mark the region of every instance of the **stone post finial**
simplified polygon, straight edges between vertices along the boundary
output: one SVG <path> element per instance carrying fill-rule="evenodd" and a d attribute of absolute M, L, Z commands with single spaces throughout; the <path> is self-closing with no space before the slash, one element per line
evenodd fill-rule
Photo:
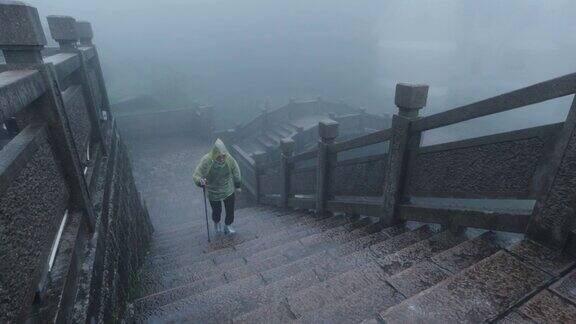
<path fill-rule="evenodd" d="M 92 28 L 91 23 L 84 21 L 77 21 L 76 23 L 76 27 L 77 35 L 82 45 L 89 46 L 93 45 L 92 41 L 93 37 L 93 32 Z"/>
<path fill-rule="evenodd" d="M 295 142 L 293 139 L 289 138 L 285 138 L 280 141 L 280 146 L 281 152 L 283 156 L 288 157 L 292 156 L 294 151 L 295 146 Z"/>
<path fill-rule="evenodd" d="M 423 85 L 400 83 L 396 85 L 395 99 L 395 103 L 399 110 L 399 115 L 403 117 L 412 118 L 416 118 L 419 114 L 419 110 L 426 106 L 429 87 L 428 85 Z"/>
<path fill-rule="evenodd" d="M 46 45 L 46 38 L 42 28 L 37 9 L 19 1 L 0 0 L 0 50 L 3 51 L 5 59 L 7 64 L 30 63 L 42 63 L 41 49 Z"/>
<path fill-rule="evenodd" d="M 325 121 L 320 121 L 318 126 L 319 136 L 322 141 L 327 143 L 331 143 L 338 137 L 339 133 L 339 123 L 333 120 L 323 120 Z"/>
<path fill-rule="evenodd" d="M 52 38 L 59 43 L 61 49 L 68 49 L 75 48 L 78 41 L 78 37 L 77 26 L 75 18 L 68 16 L 48 16 L 47 18 Z"/>

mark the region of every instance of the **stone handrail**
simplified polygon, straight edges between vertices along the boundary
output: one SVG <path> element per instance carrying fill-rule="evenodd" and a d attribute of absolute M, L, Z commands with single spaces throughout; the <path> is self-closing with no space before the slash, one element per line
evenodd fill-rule
<path fill-rule="evenodd" d="M 544 244 L 563 249 L 569 236 L 573 216 L 571 203 L 576 197 L 576 170 L 573 166 L 576 155 L 576 100 L 565 122 L 430 146 L 421 146 L 422 132 L 568 95 L 574 95 L 576 91 L 576 73 L 564 76 L 441 113 L 419 118 L 419 110 L 426 106 L 428 86 L 397 84 L 395 102 L 400 112 L 394 116 L 391 128 L 342 142 L 333 141 L 338 135 L 338 123 L 331 119 L 318 124 L 319 139 L 318 149 L 293 156 L 290 143 L 282 143 L 280 149 L 284 152 L 281 159 L 279 184 L 260 189 L 256 194 L 260 202 L 286 207 L 315 209 L 317 213 L 340 212 L 377 216 L 384 226 L 407 220 L 439 223 L 453 229 L 468 227 L 523 233 Z M 412 202 L 413 198 L 431 198 L 509 200 L 536 200 L 533 210 L 507 210 L 495 208 L 449 207 Z M 386 143 L 381 152 L 372 152 L 367 156 L 339 160 L 340 154 L 379 143 Z M 314 161 L 316 166 L 295 169 L 296 162 Z M 266 164 L 257 164 L 255 174 L 267 174 Z M 290 188 L 296 183 L 303 192 L 299 194 Z"/>
<path fill-rule="evenodd" d="M 127 151 L 119 137 L 112 114 L 96 48 L 92 43 L 92 26 L 68 16 L 48 16 L 48 26 L 59 47 L 44 51 L 46 40 L 37 10 L 20 1 L 0 1 L 0 47 L 6 62 L 0 66 L 0 126 L 10 126 L 0 130 L 0 205 L 0 252 L 3 258 L 0 268 L 2 299 L 0 303 L 0 322 L 52 321 L 57 322 L 97 322 L 118 321 L 123 314 L 133 281 L 133 274 L 142 263 L 152 230 L 145 205 L 136 189 Z M 115 275 L 130 279 L 111 285 Z M 100 318 L 100 314 L 109 314 L 117 318 Z"/>

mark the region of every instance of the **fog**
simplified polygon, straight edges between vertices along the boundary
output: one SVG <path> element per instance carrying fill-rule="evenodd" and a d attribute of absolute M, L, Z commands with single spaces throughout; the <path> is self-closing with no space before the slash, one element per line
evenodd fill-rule
<path fill-rule="evenodd" d="M 42 17 L 53 14 L 72 16 L 92 22 L 112 102 L 143 94 L 151 96 L 163 106 L 188 106 L 196 103 L 216 105 L 219 117 L 218 126 L 224 127 L 253 116 L 267 101 L 273 107 L 286 103 L 289 98 L 306 99 L 321 96 L 327 100 L 342 100 L 375 113 L 394 113 L 393 95 L 396 82 L 426 83 L 431 86 L 428 106 L 422 113 L 430 114 L 575 71 L 576 28 L 574 24 L 576 1 L 570 0 L 294 0 L 191 0 L 137 1 L 36 0 L 27 2 L 38 8 Z M 565 98 L 520 114 L 511 112 L 483 121 L 493 129 L 500 129 L 502 125 L 517 127 L 562 120 L 570 100 Z"/>

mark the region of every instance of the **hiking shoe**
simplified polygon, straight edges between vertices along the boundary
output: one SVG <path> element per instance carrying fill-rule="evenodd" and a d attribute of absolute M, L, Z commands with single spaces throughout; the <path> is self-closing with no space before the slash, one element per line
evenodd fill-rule
<path fill-rule="evenodd" d="M 236 232 L 232 227 L 231 225 L 226 225 L 225 224 L 224 229 L 225 234 L 235 234 Z"/>
<path fill-rule="evenodd" d="M 222 225 L 219 221 L 218 223 L 214 223 L 214 226 L 216 234 L 221 234 L 222 232 Z"/>

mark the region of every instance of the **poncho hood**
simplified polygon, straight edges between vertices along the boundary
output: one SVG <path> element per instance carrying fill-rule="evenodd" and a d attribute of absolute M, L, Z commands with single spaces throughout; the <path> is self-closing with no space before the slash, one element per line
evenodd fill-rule
<path fill-rule="evenodd" d="M 216 157 L 222 154 L 226 155 L 227 158 L 229 155 L 229 153 L 224 143 L 221 139 L 217 138 L 215 142 L 212 149 L 211 154 L 212 160 L 215 161 L 216 161 Z"/>

